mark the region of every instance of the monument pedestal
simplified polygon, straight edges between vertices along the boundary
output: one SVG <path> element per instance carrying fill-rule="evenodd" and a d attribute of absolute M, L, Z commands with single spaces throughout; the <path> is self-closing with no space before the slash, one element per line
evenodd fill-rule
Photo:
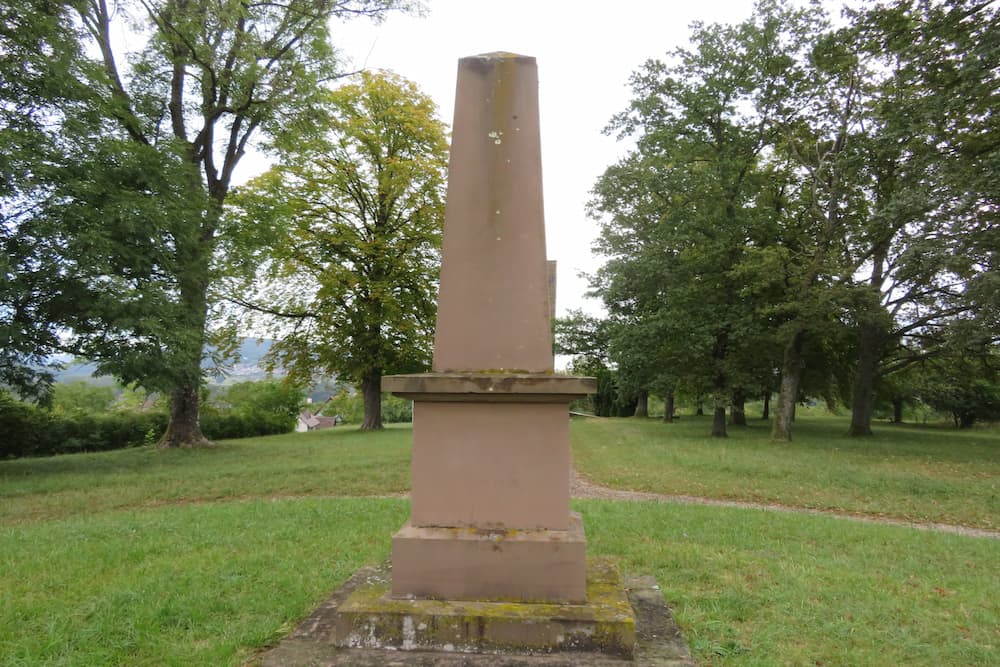
<path fill-rule="evenodd" d="M 408 523 L 392 537 L 392 595 L 398 598 L 409 597 L 465 601 L 502 601 L 586 603 L 586 545 L 582 520 L 578 514 L 572 514 L 569 530 L 484 530 L 472 528 L 417 527 Z"/>
<path fill-rule="evenodd" d="M 411 521 L 393 537 L 393 596 L 456 600 L 584 603 L 586 599 L 586 542 L 581 519 L 569 512 L 569 401 L 592 390 L 592 379 L 548 374 L 432 373 L 383 377 L 382 389 L 415 401 Z"/>

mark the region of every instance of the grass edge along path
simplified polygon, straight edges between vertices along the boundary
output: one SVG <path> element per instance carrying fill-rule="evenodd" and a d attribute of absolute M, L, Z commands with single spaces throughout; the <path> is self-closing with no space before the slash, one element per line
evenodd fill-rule
<path fill-rule="evenodd" d="M 958 525 L 928 522 L 917 522 L 878 516 L 859 514 L 850 514 L 829 510 L 789 506 L 776 503 L 760 503 L 717 499 L 685 495 L 672 495 L 616 489 L 600 486 L 584 478 L 574 466 L 570 470 L 571 488 L 571 497 L 575 499 L 599 499 L 632 502 L 649 501 L 653 502 L 711 506 L 825 516 L 839 519 L 941 532 L 973 537 L 1000 539 L 1000 531 L 989 530 Z"/>
<path fill-rule="evenodd" d="M 874 438 L 851 439 L 843 436 L 848 422 L 842 418 L 803 418 L 797 424 L 797 439 L 791 443 L 772 443 L 764 422 L 747 427 L 730 427 L 730 438 L 714 439 L 706 436 L 708 424 L 704 418 L 687 417 L 670 425 L 651 419 L 592 419 L 571 421 L 573 460 L 580 474 L 593 484 L 615 490 L 670 497 L 742 503 L 774 508 L 795 508 L 929 526 L 935 524 L 963 526 L 994 532 L 1000 530 L 1000 429 L 965 432 L 928 427 L 881 427 Z"/>

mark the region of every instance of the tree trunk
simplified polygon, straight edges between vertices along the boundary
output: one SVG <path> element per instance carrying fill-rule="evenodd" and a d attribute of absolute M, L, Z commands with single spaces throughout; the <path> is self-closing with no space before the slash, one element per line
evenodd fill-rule
<path fill-rule="evenodd" d="M 767 421 L 770 417 L 770 406 L 771 392 L 765 392 L 763 396 L 763 402 L 762 419 Z"/>
<path fill-rule="evenodd" d="M 157 445 L 159 449 L 202 447 L 211 445 L 200 429 L 199 412 L 199 386 L 177 387 L 172 394 L 170 404 L 170 415 L 167 428 Z"/>
<path fill-rule="evenodd" d="M 703 402 L 699 399 L 697 403 L 696 410 L 696 415 L 699 416 L 704 416 L 704 409 Z"/>
<path fill-rule="evenodd" d="M 664 400 L 664 413 L 663 422 L 672 423 L 675 409 L 674 400 L 674 393 L 670 391 L 666 393 Z"/>
<path fill-rule="evenodd" d="M 176 337 L 169 342 L 169 353 L 176 379 L 171 394 L 170 413 L 167 429 L 157 446 L 162 449 L 180 447 L 203 447 L 211 444 L 201 431 L 199 415 L 199 393 L 202 381 L 201 363 L 205 345 L 208 308 L 209 269 L 211 254 L 211 232 L 204 232 L 206 236 L 177 243 L 176 252 L 181 309 L 174 323 Z M 213 208 L 206 217 L 207 221 L 216 212 Z"/>
<path fill-rule="evenodd" d="M 745 411 L 745 396 L 741 393 L 737 393 L 733 399 L 731 407 L 731 424 L 739 426 L 747 426 L 747 423 Z"/>
<path fill-rule="evenodd" d="M 648 418 L 648 390 L 640 390 L 637 395 L 636 404 L 633 417 Z"/>
<path fill-rule="evenodd" d="M 365 374 L 362 383 L 362 390 L 364 406 L 364 419 L 360 430 L 378 430 L 383 428 L 381 409 L 381 369 Z"/>
<path fill-rule="evenodd" d="M 881 343 L 881 336 L 877 327 L 870 324 L 862 325 L 858 363 L 853 384 L 852 395 L 852 417 L 848 435 L 852 437 L 868 436 L 872 435 L 871 422 L 874 406 L 875 393 L 874 389 L 877 376 Z"/>
<path fill-rule="evenodd" d="M 893 422 L 897 424 L 903 424 L 903 416 L 904 400 L 900 397 L 893 397 L 892 401 L 893 405 Z"/>
<path fill-rule="evenodd" d="M 771 439 L 777 441 L 790 441 L 792 437 L 792 427 L 802 370 L 801 356 L 803 344 L 803 332 L 797 332 L 786 345 L 783 354 L 781 380 L 776 409 L 776 416 L 772 425 Z"/>
<path fill-rule="evenodd" d="M 727 437 L 726 424 L 726 409 L 723 405 L 715 408 L 713 418 L 713 422 L 711 434 L 712 437 Z"/>
<path fill-rule="evenodd" d="M 726 426 L 726 409 L 722 399 L 727 393 L 727 378 L 725 373 L 724 364 L 728 349 L 728 331 L 724 329 L 717 333 L 712 353 L 713 365 L 715 369 L 715 375 L 713 383 L 715 389 L 713 399 L 715 404 L 711 437 L 727 437 Z"/>

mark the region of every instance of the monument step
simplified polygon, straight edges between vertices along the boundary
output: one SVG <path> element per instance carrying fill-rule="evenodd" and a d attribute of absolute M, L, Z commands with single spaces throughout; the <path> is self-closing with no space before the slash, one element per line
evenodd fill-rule
<path fill-rule="evenodd" d="M 430 650 L 465 653 L 516 653 L 593 652 L 626 658 L 632 657 L 635 638 L 635 619 L 619 573 L 610 560 L 589 560 L 587 571 L 586 602 L 579 604 L 420 599 L 401 599 L 391 594 L 390 573 L 384 569 L 372 574 L 343 601 L 337 613 L 334 644 L 344 648 L 372 648 L 408 650 Z"/>

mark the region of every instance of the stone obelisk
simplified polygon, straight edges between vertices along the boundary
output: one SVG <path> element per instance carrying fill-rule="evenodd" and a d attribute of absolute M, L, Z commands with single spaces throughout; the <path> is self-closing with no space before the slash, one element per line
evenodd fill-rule
<path fill-rule="evenodd" d="M 462 58 L 459 63 L 432 373 L 384 377 L 383 389 L 414 400 L 411 520 L 392 538 L 392 593 L 395 597 L 583 603 L 586 597 L 585 537 L 580 517 L 570 512 L 568 402 L 594 390 L 594 380 L 553 374 L 551 315 L 543 210 L 536 59 L 502 52 Z"/>

